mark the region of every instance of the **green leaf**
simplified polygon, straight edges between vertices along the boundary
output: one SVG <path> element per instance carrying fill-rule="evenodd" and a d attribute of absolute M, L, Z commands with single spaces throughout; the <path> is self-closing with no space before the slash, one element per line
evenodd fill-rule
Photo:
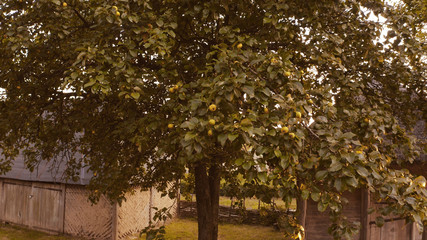
<path fill-rule="evenodd" d="M 252 126 L 252 121 L 250 119 L 246 118 L 242 120 L 240 124 L 245 127 L 249 127 Z"/>
<path fill-rule="evenodd" d="M 382 227 L 384 225 L 385 221 L 383 217 L 382 216 L 378 216 L 375 220 L 375 222 L 378 227 Z"/>
<path fill-rule="evenodd" d="M 232 133 L 228 134 L 228 138 L 230 141 L 231 142 L 232 142 L 240 135 L 236 134 L 230 134 Z"/>
<path fill-rule="evenodd" d="M 76 72 L 72 72 L 71 74 L 71 78 L 74 80 L 78 77 L 78 73 Z"/>
<path fill-rule="evenodd" d="M 291 82 L 291 84 L 293 88 L 298 90 L 301 94 L 305 92 L 304 91 L 302 84 L 299 82 L 293 81 L 295 82 Z"/>
<path fill-rule="evenodd" d="M 276 157 L 280 158 L 282 155 L 281 151 L 279 149 L 275 149 L 277 150 L 274 150 L 274 153 Z"/>
<path fill-rule="evenodd" d="M 162 27 L 164 23 L 162 19 L 158 19 L 156 22 L 156 24 L 160 27 Z"/>
<path fill-rule="evenodd" d="M 355 188 L 358 186 L 358 181 L 353 177 L 349 177 L 351 178 L 347 178 L 346 181 L 347 184 Z"/>
<path fill-rule="evenodd" d="M 345 133 L 341 136 L 341 138 L 350 139 L 351 139 L 355 136 L 357 135 L 351 132 L 347 132 Z"/>
<path fill-rule="evenodd" d="M 377 151 L 374 151 L 369 153 L 369 158 L 375 160 L 379 158 L 380 158 L 381 154 Z"/>
<path fill-rule="evenodd" d="M 320 197 L 320 193 L 318 192 L 312 192 L 311 195 L 311 199 L 316 202 L 319 201 Z"/>
<path fill-rule="evenodd" d="M 320 212 L 324 212 L 327 208 L 327 204 L 322 202 L 318 202 L 318 211 Z"/>
<path fill-rule="evenodd" d="M 252 163 L 249 161 L 247 161 L 242 165 L 243 169 L 247 171 L 248 170 L 252 167 Z"/>
<path fill-rule="evenodd" d="M 243 158 L 240 158 L 236 159 L 235 163 L 237 166 L 241 166 L 243 163 L 244 159 Z"/>
<path fill-rule="evenodd" d="M 341 170 L 343 166 L 339 161 L 333 160 L 328 170 L 331 172 L 335 172 Z"/>
<path fill-rule="evenodd" d="M 85 88 L 93 86 L 96 82 L 96 80 L 94 79 L 90 79 L 90 81 L 83 86 Z"/>
<path fill-rule="evenodd" d="M 267 172 L 258 172 L 257 176 L 260 181 L 264 183 L 267 181 Z"/>
<path fill-rule="evenodd" d="M 365 167 L 361 166 L 355 166 L 357 173 L 362 176 L 365 177 L 369 176 L 369 172 L 368 171 Z"/>
<path fill-rule="evenodd" d="M 310 192 L 306 189 L 305 189 L 301 191 L 301 196 L 303 200 L 307 200 L 309 198 L 310 194 Z"/>
<path fill-rule="evenodd" d="M 185 141 L 188 141 L 196 137 L 196 134 L 192 132 L 187 132 L 184 138 Z"/>
<path fill-rule="evenodd" d="M 280 165 L 282 168 L 282 169 L 286 169 L 289 165 L 289 159 L 286 157 L 282 156 L 281 158 Z"/>
<path fill-rule="evenodd" d="M 217 136 L 219 143 L 220 141 L 221 146 L 224 146 L 226 142 L 227 138 L 228 140 L 228 135 L 223 133 L 221 134 L 219 134 L 218 137 Z"/>
<path fill-rule="evenodd" d="M 244 93 L 248 94 L 249 97 L 252 98 L 254 97 L 254 87 L 246 85 L 242 88 L 243 92 L 246 92 Z"/>
<path fill-rule="evenodd" d="M 328 121 L 326 117 L 322 116 L 318 116 L 317 118 L 316 116 L 316 121 L 320 123 L 327 123 Z"/>
<path fill-rule="evenodd" d="M 340 178 L 336 178 L 338 179 L 335 179 L 334 183 L 334 187 L 339 191 L 341 192 L 343 189 L 343 187 L 342 182 Z"/>
<path fill-rule="evenodd" d="M 140 97 L 140 93 L 136 92 L 132 92 L 131 95 L 131 97 L 135 99 L 136 100 L 138 100 Z"/>
<path fill-rule="evenodd" d="M 315 176 L 316 180 L 323 180 L 326 176 L 328 173 L 329 172 L 325 170 L 321 170 L 321 171 L 316 172 Z"/>

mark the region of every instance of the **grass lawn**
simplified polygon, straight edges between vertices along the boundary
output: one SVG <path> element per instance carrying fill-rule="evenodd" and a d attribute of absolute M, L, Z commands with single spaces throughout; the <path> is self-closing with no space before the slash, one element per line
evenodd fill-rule
<path fill-rule="evenodd" d="M 219 240 L 256 240 L 260 239 L 277 240 L 284 240 L 283 234 L 271 227 L 248 225 L 220 224 L 219 227 Z M 0 224 L 0 240 L 82 240 L 82 238 L 50 235 L 45 233 L 27 229 L 15 226 Z M 175 219 L 166 226 L 166 240 L 197 240 L 197 223 L 195 220 L 187 219 Z M 142 237 L 141 240 L 145 240 L 145 237 Z M 132 237 L 128 239 L 136 239 Z"/>
<path fill-rule="evenodd" d="M 80 238 L 74 238 L 66 236 L 58 236 L 50 235 L 45 233 L 32 230 L 30 230 L 19 227 L 8 225 L 0 224 L 0 240 L 77 240 Z"/>
<path fill-rule="evenodd" d="M 219 224 L 219 240 L 257 240 L 261 239 L 276 240 L 284 240 L 283 235 L 278 231 L 271 227 L 247 225 Z M 176 219 L 166 226 L 166 240 L 197 240 L 197 223 L 195 220 L 185 219 Z M 141 240 L 145 240 L 145 237 L 142 237 Z"/>

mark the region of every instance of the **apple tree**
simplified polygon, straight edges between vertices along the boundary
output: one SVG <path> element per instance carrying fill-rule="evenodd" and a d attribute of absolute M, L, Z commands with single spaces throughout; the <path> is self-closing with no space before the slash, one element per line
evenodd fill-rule
<path fill-rule="evenodd" d="M 309 198 L 318 203 L 319 211 L 329 210 L 333 223 L 330 230 L 335 239 L 349 238 L 356 228 L 355 224 L 346 222 L 342 216 L 343 192 L 367 187 L 378 199 L 389 199 L 388 212 L 403 216 L 422 227 L 427 218 L 427 203 L 426 178 L 390 166 L 413 161 L 422 153 L 422 144 L 409 130 L 418 120 L 426 121 L 426 46 L 416 36 L 414 17 L 378 0 L 357 1 L 351 0 L 262 1 L 132 0 L 3 0 L 0 4 L 0 145 L 1 150 L 0 173 L 7 171 L 21 149 L 27 157 L 27 167 L 34 168 L 40 160 L 67 161 L 67 177 L 78 178 L 78 170 L 86 164 L 96 174 L 91 182 L 94 200 L 100 193 L 121 201 L 125 192 L 135 185 L 146 187 L 154 186 L 165 191 L 189 169 L 194 172 L 200 240 L 213 240 L 218 238 L 218 212 L 220 179 L 240 172 L 257 195 L 266 200 L 277 195 L 289 204 L 295 198 L 302 200 Z M 74 157 L 77 151 L 85 156 L 82 160 Z M 264 190 L 273 187 L 274 193 Z"/>

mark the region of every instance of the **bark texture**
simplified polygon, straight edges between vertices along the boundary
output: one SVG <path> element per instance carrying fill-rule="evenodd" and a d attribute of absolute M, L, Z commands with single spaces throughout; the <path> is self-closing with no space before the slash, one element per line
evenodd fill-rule
<path fill-rule="evenodd" d="M 204 163 L 198 163 L 195 168 L 196 195 L 197 201 L 198 229 L 198 240 L 217 240 L 218 236 L 218 221 L 219 201 L 220 179 L 220 172 L 219 167 L 215 165 L 212 166 L 208 166 Z"/>

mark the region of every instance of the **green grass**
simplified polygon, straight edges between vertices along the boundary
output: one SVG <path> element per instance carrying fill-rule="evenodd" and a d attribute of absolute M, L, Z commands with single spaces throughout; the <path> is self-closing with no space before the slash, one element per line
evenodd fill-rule
<path fill-rule="evenodd" d="M 37 231 L 25 229 L 20 227 L 8 225 L 0 224 L 0 240 L 76 240 L 79 238 L 74 238 L 66 236 L 56 236 Z"/>
<path fill-rule="evenodd" d="M 219 240 L 256 240 L 260 239 L 277 240 L 284 240 L 283 235 L 278 231 L 271 227 L 249 225 L 219 224 Z M 27 229 L 15 226 L 0 224 L 0 240 L 81 240 L 82 238 L 63 236 L 50 235 L 46 233 Z M 197 223 L 195 220 L 185 219 L 175 219 L 166 226 L 166 240 L 197 240 Z M 145 240 L 145 236 L 140 239 Z M 134 239 L 133 237 L 128 239 Z"/>
<path fill-rule="evenodd" d="M 219 227 L 219 240 L 257 240 L 261 239 L 276 240 L 284 240 L 283 234 L 271 227 L 248 225 L 220 224 Z M 185 219 L 176 219 L 166 226 L 166 239 L 171 240 L 197 240 L 197 223 L 195 220 Z M 145 239 L 145 237 L 142 237 L 141 240 Z"/>

